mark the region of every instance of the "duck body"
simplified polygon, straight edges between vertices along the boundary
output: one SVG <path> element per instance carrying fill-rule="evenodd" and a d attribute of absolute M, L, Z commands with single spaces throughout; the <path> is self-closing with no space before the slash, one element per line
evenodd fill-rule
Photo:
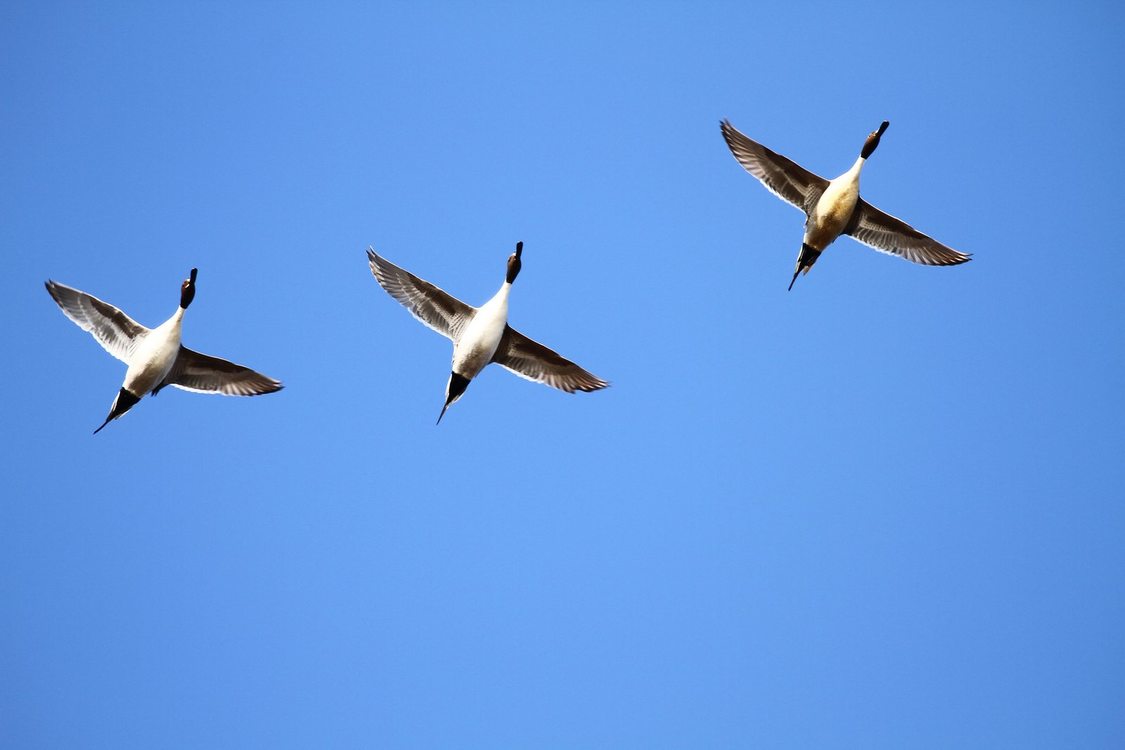
<path fill-rule="evenodd" d="M 460 338 L 455 342 L 451 368 L 452 372 L 471 380 L 493 360 L 507 324 L 508 310 L 508 300 L 512 284 L 505 282 L 497 293 L 487 302 L 475 311 Z"/>
<path fill-rule="evenodd" d="M 168 320 L 152 329 L 142 326 L 116 307 L 86 293 L 53 281 L 46 282 L 46 289 L 66 316 L 81 328 L 91 334 L 106 351 L 128 365 L 124 380 L 105 420 L 93 433 L 98 433 L 110 422 L 123 416 L 147 394 L 156 395 L 162 388 L 171 385 L 184 390 L 227 395 L 250 396 L 278 391 L 283 387 L 281 383 L 241 365 L 194 351 L 181 344 L 184 313 L 194 298 L 197 269 L 191 269 L 190 277 L 181 284 L 181 304 Z"/>
<path fill-rule="evenodd" d="M 861 198 L 859 190 L 860 174 L 867 160 L 878 146 L 882 135 L 890 125 L 887 121 L 867 136 L 859 157 L 850 169 L 833 180 L 827 180 L 744 135 L 724 119 L 720 128 L 729 148 L 738 162 L 770 191 L 806 214 L 805 232 L 793 276 L 789 286 L 790 290 L 799 274 L 808 272 L 824 250 L 843 233 L 879 251 L 898 256 L 922 265 L 954 265 L 970 261 L 971 256 L 948 247 L 915 229 L 908 224 L 876 208 Z"/>
<path fill-rule="evenodd" d="M 472 380 L 489 364 L 496 363 L 521 377 L 571 393 L 578 391 L 588 392 L 607 387 L 608 383 L 509 326 L 507 322 L 510 290 L 520 270 L 523 242 L 518 242 L 514 253 L 508 257 L 505 281 L 493 297 L 479 308 L 467 304 L 434 285 L 402 269 L 368 249 L 369 267 L 377 282 L 418 320 L 453 342 L 453 354 L 445 401 L 438 419 L 439 423 L 450 405 L 459 400 Z"/>
<path fill-rule="evenodd" d="M 859 199 L 859 178 L 864 159 L 857 160 L 854 166 L 842 175 L 830 181 L 807 219 L 803 242 L 816 250 L 821 252 L 841 235 L 852 218 Z"/>
<path fill-rule="evenodd" d="M 138 397 L 142 397 L 158 388 L 172 370 L 181 345 L 182 332 L 183 308 L 179 308 L 168 320 L 148 333 L 140 340 L 128 367 L 122 387 Z"/>

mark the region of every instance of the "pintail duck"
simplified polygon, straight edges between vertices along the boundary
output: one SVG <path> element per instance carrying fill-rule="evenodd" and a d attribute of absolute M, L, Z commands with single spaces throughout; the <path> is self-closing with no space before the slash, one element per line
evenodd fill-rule
<path fill-rule="evenodd" d="M 447 385 L 445 402 L 437 421 L 438 425 L 449 406 L 459 400 L 474 377 L 487 365 L 494 362 L 519 376 L 571 393 L 577 390 L 588 392 L 604 388 L 608 383 L 507 325 L 509 292 L 521 268 L 522 242 L 518 242 L 514 253 L 508 257 L 506 277 L 498 292 L 481 307 L 472 307 L 433 285 L 396 266 L 369 249 L 367 253 L 371 271 L 379 284 L 421 322 L 451 340 L 454 346 L 450 378 Z"/>
<path fill-rule="evenodd" d="M 105 420 L 93 433 L 99 432 L 110 422 L 125 414 L 148 393 L 155 395 L 164 387 L 170 385 L 189 391 L 241 396 L 252 396 L 278 391 L 283 387 L 281 383 L 243 366 L 188 349 L 180 344 L 183 315 L 194 298 L 197 269 L 192 268 L 189 279 L 183 280 L 179 307 L 167 321 L 152 330 L 140 325 L 116 307 L 81 291 L 50 280 L 45 283 L 47 290 L 66 316 L 93 337 L 110 354 L 128 365 L 124 381 Z"/>
<path fill-rule="evenodd" d="M 874 249 L 925 265 L 956 265 L 970 260 L 970 256 L 947 247 L 902 221 L 879 210 L 859 197 L 859 178 L 866 159 L 874 152 L 890 122 L 885 121 L 866 138 L 860 156 L 847 172 L 830 181 L 810 172 L 794 162 L 754 141 L 733 127 L 729 121 L 723 120 L 721 124 L 722 133 L 731 151 L 740 164 L 774 194 L 805 212 L 807 218 L 801 249 L 789 290 L 802 270 L 806 274 L 826 248 L 841 234 L 847 234 Z"/>

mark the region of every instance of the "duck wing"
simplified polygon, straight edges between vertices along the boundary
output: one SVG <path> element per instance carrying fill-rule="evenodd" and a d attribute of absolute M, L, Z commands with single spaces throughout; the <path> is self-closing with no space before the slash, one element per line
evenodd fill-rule
<path fill-rule="evenodd" d="M 506 326 L 492 361 L 521 377 L 571 393 L 577 390 L 588 392 L 608 387 L 609 383 L 599 378 L 552 350 L 532 340 L 509 326 Z"/>
<path fill-rule="evenodd" d="M 56 282 L 49 280 L 44 283 L 48 292 L 68 318 L 82 329 L 90 333 L 101 346 L 114 357 L 128 364 L 137 345 L 150 330 L 136 322 L 116 307 L 84 292 Z"/>
<path fill-rule="evenodd" d="M 852 217 L 844 232 L 862 243 L 882 252 L 899 256 L 918 264 L 944 266 L 960 264 L 970 260 L 971 256 L 953 249 L 918 231 L 908 224 L 872 206 L 861 198 Z"/>
<path fill-rule="evenodd" d="M 203 354 L 182 346 L 169 373 L 155 391 L 169 385 L 188 391 L 235 396 L 254 396 L 274 392 L 283 388 L 282 383 L 244 366 L 222 359 Z"/>
<path fill-rule="evenodd" d="M 807 170 L 794 162 L 749 138 L 739 131 L 726 119 L 721 124 L 722 133 L 734 157 L 749 173 L 755 177 L 772 193 L 808 214 L 829 183 L 829 181 Z"/>
<path fill-rule="evenodd" d="M 460 332 L 475 313 L 475 308 L 457 299 L 431 283 L 419 278 L 381 257 L 369 248 L 367 252 L 371 271 L 378 282 L 391 296 L 402 304 L 418 320 L 433 330 L 456 342 Z"/>

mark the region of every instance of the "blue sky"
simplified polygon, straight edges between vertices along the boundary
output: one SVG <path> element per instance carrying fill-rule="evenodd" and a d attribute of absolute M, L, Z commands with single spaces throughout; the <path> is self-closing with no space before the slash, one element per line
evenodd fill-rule
<path fill-rule="evenodd" d="M 1122 463 L 1123 257 L 1117 229 L 1125 68 L 1121 8 L 1109 3 L 1022 3 L 914 8 L 897 4 L 270 4 L 8 3 L 0 7 L 0 232 L 4 246 L 6 428 L 0 526 L 0 737 L 6 747 L 1120 747 L 1125 740 L 1125 470 Z M 494 294 L 516 240 L 526 244 L 510 321 L 614 384 L 607 391 L 569 396 L 489 368 L 435 429 L 449 367 L 449 343 L 412 320 L 370 277 L 366 246 L 475 305 Z M 803 219 L 735 164 L 718 131 L 720 118 L 827 178 L 845 171 L 880 120 L 892 123 L 862 177 L 865 198 L 975 259 L 960 268 L 922 268 L 841 238 L 787 294 Z M 47 277 L 89 291 L 153 326 L 175 310 L 180 280 L 198 266 L 198 293 L 183 327 L 187 346 L 248 364 L 286 382 L 281 394 L 246 400 L 165 390 L 95 436 L 125 370 L 61 314 L 41 287 Z"/>

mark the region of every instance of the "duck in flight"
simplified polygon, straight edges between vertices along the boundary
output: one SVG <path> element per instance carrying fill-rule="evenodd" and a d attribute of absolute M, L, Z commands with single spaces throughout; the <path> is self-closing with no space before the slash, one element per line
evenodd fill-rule
<path fill-rule="evenodd" d="M 447 386 L 445 402 L 437 421 L 438 425 L 449 406 L 461 397 L 474 377 L 487 365 L 494 362 L 522 377 L 571 393 L 578 391 L 590 392 L 604 388 L 609 384 L 548 348 L 534 341 L 507 325 L 509 292 L 521 268 L 522 242 L 518 242 L 514 253 L 508 257 L 505 281 L 495 295 L 481 307 L 473 307 L 455 298 L 436 286 L 415 276 L 384 259 L 371 249 L 367 252 L 371 271 L 379 284 L 421 322 L 454 342 L 451 373 Z"/>
<path fill-rule="evenodd" d="M 46 282 L 47 290 L 66 316 L 93 337 L 110 354 L 128 365 L 124 381 L 104 422 L 93 433 L 99 432 L 110 422 L 125 414 L 148 393 L 155 395 L 167 385 L 194 392 L 242 396 L 252 396 L 278 391 L 283 387 L 280 382 L 240 365 L 191 350 L 181 345 L 182 316 L 194 298 L 197 269 L 192 268 L 189 279 L 182 282 L 179 307 L 167 321 L 152 330 L 140 325 L 116 307 L 81 291 L 50 280 Z"/>
<path fill-rule="evenodd" d="M 789 290 L 800 273 L 807 273 L 825 249 L 841 234 L 846 234 L 879 251 L 899 256 L 918 264 L 943 266 L 960 264 L 970 260 L 970 256 L 947 247 L 902 221 L 872 206 L 859 196 L 860 173 L 866 161 L 875 150 L 889 125 L 888 120 L 867 136 L 858 159 L 847 172 L 830 181 L 819 176 L 747 137 L 724 119 L 720 129 L 735 159 L 774 194 L 805 212 L 807 218 L 802 245 Z"/>

